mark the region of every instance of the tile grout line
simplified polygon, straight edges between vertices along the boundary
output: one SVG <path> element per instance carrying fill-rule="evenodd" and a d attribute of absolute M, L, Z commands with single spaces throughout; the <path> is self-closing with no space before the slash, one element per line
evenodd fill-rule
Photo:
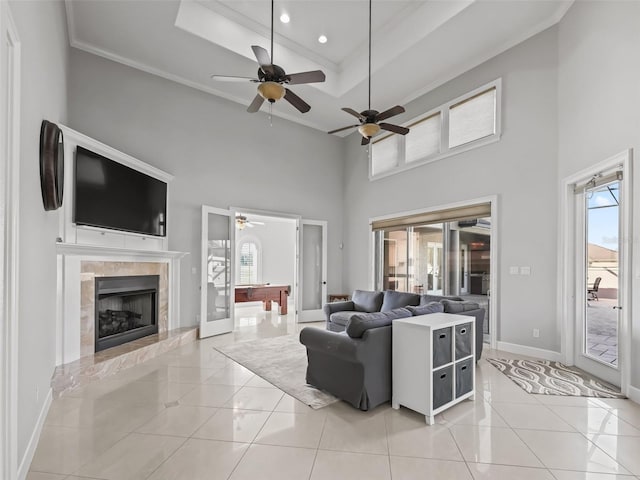
<path fill-rule="evenodd" d="M 314 457 L 309 475 L 309 480 L 312 478 L 318 454 L 320 450 L 320 446 L 324 433 L 327 420 L 328 416 L 328 412 L 324 417 L 321 432 L 316 449 Z"/>

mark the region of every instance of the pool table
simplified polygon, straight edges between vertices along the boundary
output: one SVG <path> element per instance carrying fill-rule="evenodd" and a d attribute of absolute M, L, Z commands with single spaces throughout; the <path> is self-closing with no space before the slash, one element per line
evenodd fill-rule
<path fill-rule="evenodd" d="M 290 285 L 277 285 L 265 284 L 263 285 L 237 285 L 235 288 L 235 303 L 263 301 L 263 306 L 265 311 L 271 311 L 271 302 L 277 302 L 279 307 L 279 315 L 287 315 L 287 303 L 290 292 Z"/>

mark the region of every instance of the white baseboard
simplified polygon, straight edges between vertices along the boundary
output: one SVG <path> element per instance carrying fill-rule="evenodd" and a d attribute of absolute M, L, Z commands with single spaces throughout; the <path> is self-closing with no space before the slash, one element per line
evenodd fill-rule
<path fill-rule="evenodd" d="M 634 387 L 630 385 L 629 386 L 627 394 L 630 399 L 636 403 L 640 404 L 640 388 Z"/>
<path fill-rule="evenodd" d="M 499 341 L 497 343 L 497 349 L 508 352 L 546 360 L 562 362 L 563 360 L 561 353 L 539 348 Z"/>
<path fill-rule="evenodd" d="M 18 480 L 25 480 L 32 462 L 47 415 L 52 402 L 52 389 L 49 389 L 39 416 L 34 429 L 30 438 L 24 455 L 20 463 L 18 470 Z"/>

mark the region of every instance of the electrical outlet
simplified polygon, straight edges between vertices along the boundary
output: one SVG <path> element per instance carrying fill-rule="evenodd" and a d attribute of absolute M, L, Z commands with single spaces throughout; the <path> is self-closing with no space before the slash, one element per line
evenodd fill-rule
<path fill-rule="evenodd" d="M 539 338 L 540 334 L 540 333 L 539 329 L 533 329 L 533 337 L 535 338 Z"/>

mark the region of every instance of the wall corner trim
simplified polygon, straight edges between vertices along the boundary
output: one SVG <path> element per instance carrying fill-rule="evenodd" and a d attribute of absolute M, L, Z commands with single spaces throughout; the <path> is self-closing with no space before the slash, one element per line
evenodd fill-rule
<path fill-rule="evenodd" d="M 628 390 L 628 397 L 634 402 L 638 404 L 640 404 L 640 388 L 629 385 Z"/>
<path fill-rule="evenodd" d="M 529 356 L 546 360 L 562 362 L 563 360 L 562 354 L 559 352 L 522 345 L 499 341 L 497 343 L 497 349 L 511 353 Z"/>
<path fill-rule="evenodd" d="M 50 388 L 47 394 L 33 431 L 28 443 L 25 453 L 19 464 L 17 479 L 20 480 L 26 480 L 26 478 L 35 454 L 43 427 L 52 402 L 52 389 Z"/>

